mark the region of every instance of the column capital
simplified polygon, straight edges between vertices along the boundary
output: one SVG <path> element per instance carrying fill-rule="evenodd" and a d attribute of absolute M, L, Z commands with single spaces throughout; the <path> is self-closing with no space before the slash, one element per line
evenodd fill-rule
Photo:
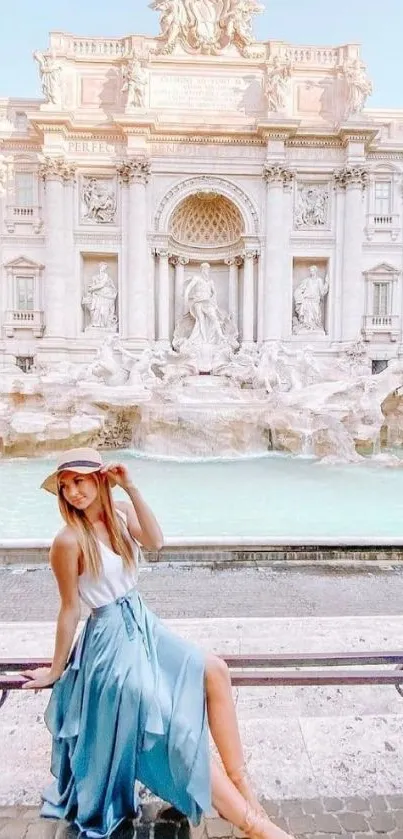
<path fill-rule="evenodd" d="M 119 180 L 122 185 L 129 185 L 132 183 L 138 183 L 147 184 L 151 171 L 151 165 L 148 158 L 141 156 L 121 161 L 117 166 L 117 172 Z"/>
<path fill-rule="evenodd" d="M 336 188 L 344 190 L 351 186 L 360 187 L 363 191 L 367 187 L 369 180 L 369 170 L 364 166 L 357 165 L 357 166 L 348 165 L 334 173 L 334 181 Z"/>
<path fill-rule="evenodd" d="M 241 255 L 243 260 L 255 260 L 259 258 L 260 254 L 260 252 L 258 248 L 253 248 L 255 249 L 245 249 Z"/>
<path fill-rule="evenodd" d="M 172 253 L 168 253 L 169 262 L 175 267 L 179 265 L 180 266 L 184 266 L 188 264 L 189 264 L 190 260 L 188 257 L 180 256 L 177 254 Z M 155 250 L 164 250 L 165 253 L 165 249 L 163 249 L 160 248 Z M 155 255 L 159 255 L 156 252 Z"/>
<path fill-rule="evenodd" d="M 239 256 L 234 256 L 236 257 L 229 257 L 224 260 L 225 264 L 230 267 L 235 265 L 240 266 L 238 265 L 243 263 L 243 258 Z"/>
<path fill-rule="evenodd" d="M 280 184 L 284 187 L 288 187 L 291 186 L 294 178 L 294 172 L 282 164 L 280 163 L 275 163 L 265 162 L 263 169 L 263 177 L 267 184 Z"/>
<path fill-rule="evenodd" d="M 172 257 L 174 255 L 171 255 L 168 249 L 163 247 L 155 247 L 153 252 L 156 257 L 168 259 Z"/>
<path fill-rule="evenodd" d="M 66 160 L 63 156 L 55 157 L 48 156 L 43 158 L 39 171 L 40 176 L 44 181 L 51 180 L 55 180 L 64 183 L 74 180 L 76 173 L 76 166 L 72 163 Z"/>

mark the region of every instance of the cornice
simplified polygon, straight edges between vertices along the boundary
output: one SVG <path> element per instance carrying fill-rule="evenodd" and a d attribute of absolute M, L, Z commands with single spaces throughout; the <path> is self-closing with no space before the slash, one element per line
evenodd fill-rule
<path fill-rule="evenodd" d="M 317 135 L 308 136 L 304 135 L 298 136 L 290 138 L 286 144 L 286 148 L 301 147 L 310 147 L 319 148 L 319 147 L 343 149 L 343 145 L 337 137 L 333 137 Z"/>
<path fill-rule="evenodd" d="M 367 153 L 366 159 L 371 160 L 403 160 L 403 147 L 400 149 L 396 149 L 388 151 L 376 150 L 372 150 Z"/>
<path fill-rule="evenodd" d="M 297 133 L 300 124 L 300 120 L 285 120 L 276 122 L 268 120 L 258 121 L 256 125 L 257 134 L 266 140 L 278 140 L 286 142 Z"/>
<path fill-rule="evenodd" d="M 356 125 L 342 124 L 339 125 L 336 132 L 344 146 L 347 146 L 349 142 L 356 142 L 363 143 L 367 146 L 369 143 L 373 142 L 379 133 L 380 127 L 378 126 L 371 126 L 360 123 Z"/>
<path fill-rule="evenodd" d="M 13 141 L 9 139 L 5 140 L 0 140 L 0 151 L 7 153 L 14 151 L 26 151 L 41 154 L 43 150 L 42 148 L 42 144 L 39 144 L 37 140 L 31 143 L 27 142 Z"/>
<path fill-rule="evenodd" d="M 263 148 L 265 144 L 262 138 L 252 135 L 240 135 L 208 134 L 200 134 L 196 133 L 188 134 L 179 134 L 171 132 L 169 133 L 160 133 L 152 134 L 150 139 L 154 143 L 165 143 L 169 142 L 176 143 L 208 145 L 212 144 L 219 145 L 251 145 Z"/>

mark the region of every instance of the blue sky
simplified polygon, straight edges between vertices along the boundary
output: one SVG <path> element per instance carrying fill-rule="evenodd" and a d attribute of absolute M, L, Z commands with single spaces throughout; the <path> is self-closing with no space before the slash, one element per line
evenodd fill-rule
<path fill-rule="evenodd" d="M 385 0 L 381 3 L 371 0 L 266 0 L 266 12 L 256 19 L 255 28 L 257 37 L 263 40 L 274 39 L 299 44 L 339 45 L 348 42 L 361 43 L 363 56 L 374 84 L 374 94 L 367 104 L 374 107 L 403 108 L 403 0 Z M 15 0 L 7 3 L 3 0 L 0 16 L 0 96 L 34 97 L 40 95 L 37 70 L 32 58 L 32 50 L 47 48 L 49 30 L 63 30 L 79 35 L 123 35 L 133 33 L 158 34 L 158 15 L 148 8 L 148 0 L 34 0 Z"/>

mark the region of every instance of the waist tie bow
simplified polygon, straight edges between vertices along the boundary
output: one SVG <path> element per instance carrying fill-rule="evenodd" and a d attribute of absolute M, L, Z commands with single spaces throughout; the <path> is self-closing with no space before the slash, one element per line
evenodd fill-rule
<path fill-rule="evenodd" d="M 131 641 L 135 636 L 136 626 L 139 631 L 148 657 L 150 660 L 150 650 L 146 631 L 142 611 L 142 606 L 141 601 L 136 593 L 136 600 L 134 601 L 133 596 L 129 593 L 118 598 L 115 602 L 121 609 L 123 618 L 128 636 Z"/>

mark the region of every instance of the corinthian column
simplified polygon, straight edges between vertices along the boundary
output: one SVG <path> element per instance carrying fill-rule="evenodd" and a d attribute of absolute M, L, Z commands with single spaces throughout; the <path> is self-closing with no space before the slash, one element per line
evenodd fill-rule
<path fill-rule="evenodd" d="M 229 267 L 228 294 L 228 306 L 229 314 L 232 316 L 235 327 L 239 330 L 239 302 L 238 304 L 239 296 L 239 269 L 243 263 L 243 258 L 239 256 L 234 258 L 229 258 L 225 260 L 225 264 Z"/>
<path fill-rule="evenodd" d="M 127 310 L 124 314 L 124 319 L 126 326 L 126 337 L 134 341 L 140 346 L 145 344 L 148 339 L 149 327 L 148 308 L 149 303 L 148 284 L 148 266 L 147 219 L 147 184 L 150 173 L 150 163 L 145 157 L 139 157 L 125 161 L 118 166 L 118 175 L 121 183 L 128 188 L 128 205 L 126 218 L 123 219 L 123 224 L 128 226 L 124 236 L 127 249 L 127 257 L 125 275 L 122 281 L 125 287 L 124 304 Z"/>
<path fill-rule="evenodd" d="M 242 343 L 251 344 L 254 339 L 254 324 L 255 302 L 255 292 L 254 267 L 258 254 L 256 250 L 246 250 L 243 255 L 244 259 L 243 297 L 242 335 Z"/>
<path fill-rule="evenodd" d="M 364 207 L 363 194 L 368 181 L 368 172 L 366 168 L 361 166 L 347 166 L 335 174 L 336 186 L 345 193 L 343 258 L 342 263 L 341 335 L 342 341 L 348 342 L 359 339 L 362 323 L 362 317 L 364 313 L 364 297 L 365 291 L 362 273 L 362 247 L 364 223 Z"/>
<path fill-rule="evenodd" d="M 77 283 L 80 284 L 80 279 L 77 275 L 75 267 L 74 224 L 75 179 L 75 167 L 69 166 L 70 172 L 65 181 L 64 193 L 65 227 L 64 236 L 65 242 L 64 246 L 65 250 L 65 292 L 67 297 L 68 305 L 65 313 L 66 327 L 66 334 L 68 338 L 73 338 L 81 331 L 82 325 L 80 307 L 72 305 L 72 301 L 77 300 L 78 296 Z M 81 296 L 81 286 L 79 285 L 79 296 Z"/>
<path fill-rule="evenodd" d="M 280 164 L 274 164 L 266 163 L 264 169 L 263 176 L 267 184 L 266 205 L 266 241 L 265 268 L 263 288 L 263 341 L 276 340 L 282 338 L 283 315 L 282 306 L 285 298 L 284 275 L 285 246 L 286 242 L 285 231 L 289 229 L 286 223 L 284 201 L 284 189 L 292 187 L 293 173 Z"/>
<path fill-rule="evenodd" d="M 64 185 L 74 177 L 74 167 L 61 157 L 54 158 L 46 157 L 41 166 L 40 173 L 45 183 L 46 252 L 45 267 L 45 292 L 44 296 L 45 310 L 45 334 L 46 338 L 61 339 L 66 338 L 70 331 L 66 314 L 71 306 L 70 289 L 67 288 L 67 279 L 66 272 L 71 267 L 72 259 L 69 250 L 72 245 L 72 236 L 66 234 L 65 226 L 66 222 L 65 213 L 65 190 Z M 68 206 L 70 211 L 70 200 Z"/>
<path fill-rule="evenodd" d="M 174 298 L 175 304 L 174 308 L 175 316 L 175 327 L 182 315 L 183 315 L 184 301 L 185 267 L 189 262 L 189 258 L 173 256 L 171 259 L 171 264 L 173 264 L 175 268 L 175 285 Z"/>
<path fill-rule="evenodd" d="M 158 340 L 164 344 L 169 344 L 170 336 L 170 308 L 169 279 L 169 252 L 161 248 L 157 248 L 154 253 L 159 259 L 158 286 L 158 304 L 157 308 L 158 316 Z"/>

